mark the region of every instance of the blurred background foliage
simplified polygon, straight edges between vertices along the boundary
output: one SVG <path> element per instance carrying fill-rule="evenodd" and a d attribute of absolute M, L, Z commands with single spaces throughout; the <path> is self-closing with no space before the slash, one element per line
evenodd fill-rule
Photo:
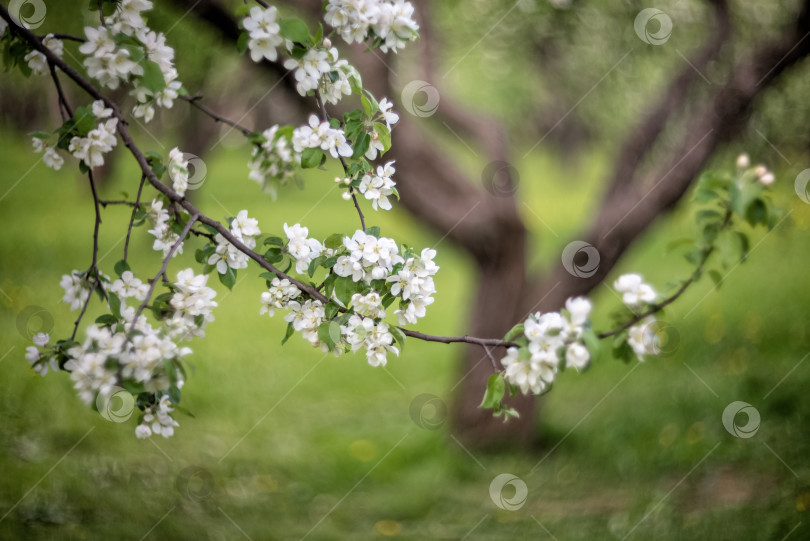
<path fill-rule="evenodd" d="M 409 341 L 403 355 L 383 370 L 369 368 L 360 356 L 324 357 L 295 337 L 282 349 L 283 322 L 257 316 L 263 282 L 255 269 L 245 272 L 232 294 L 217 285 L 219 308 L 205 340 L 197 341 L 184 401 L 197 418 L 182 417 L 174 439 L 135 440 L 132 423 L 112 424 L 81 404 L 64 374 L 36 377 L 22 357 L 33 322 L 19 318 L 28 306 L 41 306 L 54 320 L 52 336 L 69 335 L 74 315 L 61 302 L 60 275 L 88 264 L 93 213 L 85 179 L 68 165 L 60 174 L 47 169 L 31 151 L 26 132 L 58 126 L 55 93 L 44 82 L 5 72 L 0 80 L 1 215 L 0 334 L 0 537 L 7 539 L 294 539 L 380 539 L 625 538 L 801 539 L 810 536 L 810 474 L 807 431 L 810 403 L 806 360 L 810 345 L 807 326 L 810 207 L 794 196 L 793 178 L 808 165 L 807 63 L 764 93 L 740 142 L 717 156 L 714 167 L 728 169 L 741 149 L 776 170 L 775 201 L 789 216 L 773 233 L 754 232 L 750 259 L 731 269 L 719 293 L 705 279 L 663 316 L 679 330 L 680 346 L 674 354 L 635 366 L 600 357 L 586 374 L 565 373 L 543 404 L 536 449 L 486 454 L 464 450 L 444 429 L 422 429 L 409 412 L 410 403 L 423 392 L 448 400 L 458 382 L 453 346 Z M 645 2 L 444 0 L 432 4 L 444 98 L 502 117 L 509 127 L 524 216 L 536 239 L 535 264 L 548 265 L 591 214 L 618 142 L 708 32 L 706 7 L 698 0 L 658 3 L 676 25 L 667 47 L 646 46 L 634 35 L 632 21 Z M 336 193 L 325 196 L 335 172 L 309 174 L 306 191 L 289 190 L 274 204 L 247 177 L 248 148 L 239 137 L 179 103 L 146 128 L 133 127 L 141 147 L 166 154 L 173 145 L 204 156 L 210 170 L 195 202 L 210 216 L 224 218 L 248 206 L 266 233 L 281 231 L 281 223 L 304 221 L 316 236 L 354 228 L 356 219 Z M 190 93 L 202 91 L 214 108 L 258 130 L 277 122 L 301 122 L 256 69 L 194 16 L 158 3 L 149 22 L 177 47 L 177 66 Z M 371 215 L 383 232 L 414 246 L 438 246 L 438 296 L 420 329 L 439 334 L 463 333 L 473 275 L 465 256 L 401 210 Z M 660 287 L 688 273 L 688 263 L 665 247 L 670 240 L 697 233 L 688 204 L 683 204 L 639 241 L 615 273 L 636 269 Z M 707 93 L 749 49 L 749 38 L 775 34 L 797 8 L 797 2 L 758 2 L 732 1 L 734 40 L 705 74 Z M 760 431 L 751 439 L 733 438 L 721 425 L 722 410 L 735 399 L 752 403 L 762 415 Z M 500 511 L 489 498 L 489 481 L 507 471 L 526 481 L 530 497 L 518 512 Z M 95 15 L 76 15 L 86 1 L 49 2 L 43 30 L 78 33 Z M 103 198 L 134 192 L 139 175 L 120 147 L 103 177 Z M 112 207 L 103 212 L 102 267 L 120 259 L 127 211 Z M 484 161 L 440 125 L 424 124 L 476 180 Z M 150 275 L 159 264 L 142 229 L 133 238 L 137 274 Z M 421 77 L 426 67 L 415 51 L 405 51 L 397 66 L 399 82 Z M 617 301 L 605 287 L 595 290 L 596 322 L 602 328 Z M 527 157 L 520 158 L 563 117 L 563 121 Z M 205 471 L 186 484 L 187 467 Z M 190 246 L 181 261 L 193 265 Z"/>

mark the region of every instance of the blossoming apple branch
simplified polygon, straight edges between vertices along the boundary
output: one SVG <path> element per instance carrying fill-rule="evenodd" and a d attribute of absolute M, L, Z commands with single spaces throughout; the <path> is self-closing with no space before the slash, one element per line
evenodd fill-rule
<path fill-rule="evenodd" d="M 746 155 L 739 158 L 734 175 L 705 174 L 698 186 L 700 235 L 687 257 L 696 268 L 672 295 L 663 298 L 637 274 L 622 275 L 614 284 L 623 301 L 614 329 L 597 334 L 590 323 L 592 303 L 584 297 L 569 298 L 561 311 L 532 314 L 501 339 L 466 336 L 436 336 L 405 328 L 423 318 L 435 292 L 436 251 L 426 248 L 419 252 L 382 235 L 378 227 L 368 227 L 359 201 L 366 198 L 374 210 L 388 210 L 397 194 L 394 162 L 371 165 L 391 148 L 391 128 L 400 119 L 387 99 L 378 100 L 363 88 L 360 75 L 332 46 L 331 37 L 396 52 L 418 36 L 411 3 L 400 0 L 376 0 L 361 11 L 349 0 L 328 0 L 323 18 L 333 32 L 325 36 L 322 25 L 314 35 L 300 18 L 280 18 L 275 8 L 262 1 L 245 12 L 239 48 L 257 62 L 278 62 L 281 52 L 285 69 L 293 70 L 297 92 L 314 98 L 318 110 L 304 126 L 274 126 L 257 134 L 223 117 L 186 94 L 174 65 L 174 52 L 162 34 L 149 29 L 143 14 L 153 6 L 149 0 L 102 0 L 98 7 L 101 26 L 85 28 L 85 38 L 56 33 L 38 38 L 0 5 L 0 41 L 6 42 L 6 60 L 27 75 L 50 75 L 56 89 L 63 125 L 53 133 L 34 133 L 33 146 L 49 167 L 60 170 L 68 152 L 89 178 L 95 209 L 92 262 L 88 271 L 63 276 L 64 301 L 80 312 L 71 338 L 51 343 L 48 335 L 37 335 L 25 355 L 35 370 L 45 376 L 49 369 L 69 371 L 82 400 L 89 404 L 108 398 L 121 387 L 136 396 L 140 415 L 136 436 L 173 435 L 185 376 L 183 358 L 192 351 L 179 343 L 203 336 L 206 324 L 213 320 L 216 292 L 207 285 L 211 272 L 229 289 L 235 284 L 237 272 L 252 260 L 265 270 L 266 289 L 261 295 L 260 314 L 274 315 L 277 309 L 286 310 L 287 332 L 282 343 L 297 331 L 314 346 L 336 354 L 363 349 L 371 366 L 386 365 L 388 354 L 399 355 L 407 337 L 441 343 L 468 343 L 482 347 L 494 366 L 481 406 L 506 419 L 517 413 L 501 404 L 506 392 L 541 394 L 550 389 L 559 371 L 569 367 L 584 371 L 598 351 L 600 339 L 613 338 L 613 355 L 626 360 L 656 353 L 660 348 L 653 316 L 681 296 L 703 274 L 720 236 L 730 234 L 739 240 L 741 257 L 747 253 L 747 237 L 732 228 L 735 218 L 772 227 L 778 217 L 765 193 L 774 176 L 762 166 L 752 167 Z M 131 136 L 123 111 L 90 80 L 110 89 L 129 84 L 136 102 L 131 115 L 150 123 L 157 107 L 169 108 L 180 98 L 201 112 L 242 132 L 253 145 L 248 174 L 273 198 L 304 169 L 320 167 L 330 158 L 340 161 L 344 176 L 334 179 L 358 212 L 361 228 L 349 236 L 337 232 L 322 241 L 311 237 L 306 226 L 283 224 L 284 236 L 263 236 L 257 222 L 243 209 L 225 225 L 201 213 L 185 196 L 190 176 L 188 159 L 175 147 L 166 159 L 155 153 L 141 151 Z M 92 173 L 120 138 L 143 172 L 135 201 L 106 201 L 99 199 Z M 111 204 L 132 205 L 123 259 L 115 265 L 116 281 L 102 274 L 97 265 L 100 207 Z M 126 258 L 133 228 L 149 223 L 154 249 L 163 253 L 161 268 L 146 284 L 133 275 Z M 195 254 L 203 273 L 180 270 L 172 282 L 168 267 L 191 234 L 207 241 Z M 57 73 L 63 72 L 94 100 L 91 105 L 71 110 Z M 95 291 L 110 310 L 86 328 L 84 343 L 74 340 Z M 88 78 L 62 59 L 63 39 L 79 42 Z M 358 95 L 362 106 L 335 119 L 325 107 L 351 95 Z M 140 201 L 146 180 L 160 195 L 147 204 Z M 394 302 L 397 325 L 385 321 Z M 506 348 L 499 366 L 492 349 Z M 160 282 L 168 291 L 153 298 Z M 131 298 L 139 302 L 137 308 L 126 303 Z M 148 307 L 157 326 L 146 317 Z"/>

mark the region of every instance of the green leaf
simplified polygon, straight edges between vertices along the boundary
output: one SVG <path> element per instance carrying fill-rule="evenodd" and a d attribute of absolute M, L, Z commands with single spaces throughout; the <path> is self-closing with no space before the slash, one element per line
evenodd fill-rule
<path fill-rule="evenodd" d="M 306 44 L 310 41 L 310 34 L 307 24 L 302 20 L 298 18 L 288 18 L 280 21 L 280 32 L 283 37 L 297 43 Z"/>
<path fill-rule="evenodd" d="M 326 256 L 321 255 L 311 261 L 308 267 L 308 274 L 311 279 L 315 272 L 321 264 L 326 258 Z"/>
<path fill-rule="evenodd" d="M 331 350 L 335 347 L 335 342 L 332 337 L 330 330 L 331 324 L 333 323 L 337 324 L 337 322 L 331 321 L 325 321 L 319 326 L 318 331 L 318 336 L 321 342 L 327 345 L 328 349 Z M 338 327 L 339 330 L 339 324 Z"/>
<path fill-rule="evenodd" d="M 354 151 L 352 158 L 358 158 L 364 155 L 368 151 L 371 141 L 371 137 L 369 133 L 362 131 L 358 136 L 353 145 Z M 303 162 L 303 155 L 302 160 Z"/>
<path fill-rule="evenodd" d="M 74 115 L 74 126 L 79 135 L 83 137 L 87 135 L 91 131 L 97 127 L 95 115 L 94 116 L 90 107 L 81 106 L 76 108 Z"/>
<path fill-rule="evenodd" d="M 389 331 L 393 336 L 395 340 L 399 345 L 400 352 L 404 351 L 406 336 L 403 331 L 399 328 L 395 326 L 389 325 Z"/>
<path fill-rule="evenodd" d="M 513 341 L 514 338 L 523 334 L 524 332 L 524 325 L 525 324 L 521 323 L 516 325 L 511 329 L 507 333 L 504 338 L 504 341 L 509 342 Z"/>
<path fill-rule="evenodd" d="M 498 373 L 499 374 L 494 374 L 489 377 L 485 394 L 482 402 L 479 407 L 486 409 L 500 409 L 500 405 L 505 393 L 506 386 L 502 374 Z"/>
<path fill-rule="evenodd" d="M 386 125 L 379 122 L 375 122 L 374 125 L 375 132 L 378 134 L 380 142 L 382 143 L 384 148 L 383 153 L 387 152 L 391 147 L 391 135 L 390 131 Z"/>
<path fill-rule="evenodd" d="M 318 167 L 321 163 L 325 156 L 323 152 L 320 148 L 308 148 L 303 151 L 301 157 L 301 166 L 305 169 Z"/>
<path fill-rule="evenodd" d="M 329 302 L 325 307 L 325 319 L 332 319 L 338 314 L 339 310 L 339 305 L 334 302 Z"/>
<path fill-rule="evenodd" d="M 380 238 L 381 232 L 381 230 L 379 226 L 371 226 L 373 227 L 369 227 L 365 230 L 366 234 L 371 235 L 377 238 Z"/>
<path fill-rule="evenodd" d="M 694 245 L 694 239 L 690 238 L 682 238 L 671 241 L 667 244 L 665 248 L 665 252 L 668 253 L 672 252 L 673 250 L 682 246 L 690 245 Z"/>
<path fill-rule="evenodd" d="M 716 270 L 709 270 L 708 273 L 710 277 L 714 283 L 717 289 L 718 288 L 719 289 L 723 280 L 723 278 L 721 274 Z"/>
<path fill-rule="evenodd" d="M 162 70 L 158 64 L 152 61 L 148 60 L 142 63 L 144 72 L 140 81 L 142 86 L 154 93 L 159 93 L 164 89 L 166 85 Z"/>
<path fill-rule="evenodd" d="M 228 266 L 227 272 L 223 274 L 217 273 L 219 278 L 220 282 L 231 290 L 236 282 L 236 272 L 237 271 Z"/>
<path fill-rule="evenodd" d="M 287 341 L 294 333 L 294 330 L 292 322 L 289 322 L 286 331 L 284 338 L 282 339 L 281 343 L 282 347 Z"/>
<path fill-rule="evenodd" d="M 343 235 L 339 233 L 334 233 L 327 238 L 324 243 L 325 247 L 331 249 L 335 249 L 339 248 L 342 244 L 343 240 Z"/>
<path fill-rule="evenodd" d="M 111 327 L 117 325 L 118 319 L 114 316 L 110 314 L 104 314 L 95 319 L 95 323 L 102 326 L 109 326 Z"/>
<path fill-rule="evenodd" d="M 329 335 L 334 344 L 340 343 L 341 339 L 341 330 L 340 325 L 338 321 L 332 320 L 329 324 Z"/>
<path fill-rule="evenodd" d="M 334 292 L 338 299 L 344 306 L 348 306 L 351 301 L 351 297 L 356 291 L 356 284 L 353 282 L 351 277 L 339 277 L 335 279 Z"/>
<path fill-rule="evenodd" d="M 271 237 L 267 237 L 264 241 L 264 245 L 277 246 L 282 247 L 285 243 L 283 239 L 277 236 L 269 236 Z"/>
<path fill-rule="evenodd" d="M 598 337 L 596 333 L 591 329 L 586 329 L 584 332 L 582 337 L 586 347 L 589 351 L 591 355 L 591 360 L 592 362 L 599 354 L 602 348 L 602 341 Z"/>
<path fill-rule="evenodd" d="M 121 302 L 118 296 L 110 291 L 108 292 L 109 302 L 110 309 L 113 315 L 117 317 L 122 313 L 120 312 Z"/>
<path fill-rule="evenodd" d="M 120 260 L 115 264 L 114 269 L 115 272 L 120 278 L 125 271 L 131 271 L 129 264 L 124 260 Z"/>
<path fill-rule="evenodd" d="M 237 43 L 237 50 L 240 55 L 244 55 L 247 50 L 250 37 L 248 32 L 242 32 L 239 36 Z"/>
<path fill-rule="evenodd" d="M 740 242 L 741 252 L 740 260 L 744 262 L 747 258 L 750 249 L 750 244 L 749 237 L 745 233 L 739 232 L 734 232 Z"/>

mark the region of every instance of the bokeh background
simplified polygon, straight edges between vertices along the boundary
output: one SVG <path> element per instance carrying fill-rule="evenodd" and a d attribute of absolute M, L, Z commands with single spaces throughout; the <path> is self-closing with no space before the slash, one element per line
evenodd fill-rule
<path fill-rule="evenodd" d="M 715 156 L 710 167 L 729 171 L 741 150 L 776 171 L 773 200 L 788 216 L 774 231 L 751 230 L 752 252 L 746 263 L 722 269 L 726 277 L 719 291 L 704 278 L 662 316 L 678 333 L 673 354 L 626 365 L 603 354 L 584 375 L 566 371 L 541 403 L 531 445 L 484 450 L 460 443 L 444 421 L 441 404 L 450 405 L 462 378 L 459 347 L 409 340 L 402 356 L 375 370 L 360 355 L 324 356 L 295 337 L 281 348 L 285 322 L 258 316 L 263 281 L 255 267 L 242 274 L 232 293 L 218 285 L 216 320 L 194 347 L 183 403 L 196 417 L 183 417 L 173 439 L 136 440 L 133 422 L 113 424 L 79 401 L 66 374 L 34 375 L 22 356 L 33 332 L 52 325 L 51 337 L 69 336 L 75 316 L 61 301 L 60 275 L 86 266 L 91 254 L 92 204 L 86 180 L 68 163 L 60 173 L 46 168 L 32 151 L 27 132 L 58 127 L 56 96 L 49 84 L 6 71 L 0 80 L 0 330 L 0 537 L 7 539 L 486 539 L 521 538 L 544 539 L 802 539 L 810 537 L 808 330 L 810 207 L 793 190 L 797 174 L 808 167 L 808 65 L 804 61 L 761 95 L 744 130 Z M 658 2 L 675 23 L 667 46 L 644 45 L 633 32 L 633 19 L 646 2 L 446 1 L 429 3 L 438 49 L 432 57 L 443 73 L 441 100 L 500 119 L 507 128 L 522 217 L 532 236 L 531 266 L 539 271 L 557 264 L 564 245 L 578 236 L 596 207 L 619 142 L 711 28 L 704 1 Z M 202 155 L 208 169 L 204 185 L 191 196 L 204 213 L 222 219 L 248 207 L 265 233 L 280 232 L 282 223 L 304 223 L 316 237 L 355 229 L 356 216 L 332 187 L 335 171 L 308 173 L 305 190 L 286 189 L 274 203 L 246 176 L 249 147 L 242 138 L 179 103 L 145 129 L 132 127 L 142 148 L 166 154 L 174 145 Z M 267 91 L 271 83 L 213 29 L 174 2 L 158 2 L 149 25 L 168 33 L 183 82 L 192 93 L 201 90 L 212 107 L 253 128 L 304 120 L 282 95 Z M 465 333 L 477 275 L 468 255 L 399 207 L 388 213 L 368 212 L 369 220 L 403 243 L 438 249 L 437 296 L 418 329 L 436 334 Z M 636 270 L 661 289 L 690 273 L 689 265 L 669 241 L 698 234 L 688 197 L 640 238 L 609 277 Z M 761 2 L 731 1 L 734 38 L 705 74 L 708 83 L 694 91 L 697 99 L 712 89 L 761 36 L 776 36 L 798 11 L 798 2 Z M 487 161 L 460 133 L 424 118 L 425 134 L 478 183 Z M 122 253 L 128 210 L 111 206 L 103 213 L 100 266 L 109 274 Z M 103 199 L 135 192 L 140 174 L 120 147 L 100 175 Z M 96 17 L 85 12 L 86 1 L 50 2 L 42 31 L 79 32 Z M 529 488 L 525 504 L 515 512 L 498 508 L 489 494 L 491 480 L 503 472 L 519 477 Z M 755 406 L 762 421 L 754 437 L 736 438 L 722 426 L 722 411 L 735 400 Z M 160 264 L 143 227 L 134 233 L 131 258 L 136 275 L 152 275 Z M 423 74 L 424 59 L 408 50 L 397 59 L 397 88 Z M 618 301 L 606 286 L 593 290 L 596 326 L 604 329 Z M 191 245 L 172 267 L 194 266 Z M 594 86 L 629 49 L 628 59 Z M 413 405 L 428 401 L 428 408 L 415 415 Z M 679 134 L 677 114 L 667 138 Z M 66 83 L 74 104 L 84 100 Z"/>

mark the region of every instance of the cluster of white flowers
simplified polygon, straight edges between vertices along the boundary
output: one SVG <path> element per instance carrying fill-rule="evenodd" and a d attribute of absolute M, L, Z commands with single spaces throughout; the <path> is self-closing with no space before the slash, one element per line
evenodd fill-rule
<path fill-rule="evenodd" d="M 295 152 L 301 154 L 305 149 L 314 148 L 319 148 L 324 151 L 330 153 L 333 158 L 352 156 L 353 152 L 352 147 L 346 142 L 346 138 L 342 129 L 336 128 L 332 128 L 328 121 L 321 122 L 315 114 L 310 116 L 308 125 L 303 126 L 295 129 L 293 135 L 292 142 Z"/>
<path fill-rule="evenodd" d="M 337 48 L 331 47 L 331 43 L 328 38 L 323 41 L 324 48 L 313 47 L 299 58 L 289 58 L 284 63 L 284 67 L 290 70 L 294 70 L 297 91 L 303 96 L 314 90 L 319 90 L 325 101 L 335 104 L 344 96 L 352 94 L 352 79 L 357 86 L 361 86 L 361 79 L 358 71 L 344 59 L 340 59 Z"/>
<path fill-rule="evenodd" d="M 49 74 L 48 60 L 44 54 L 35 50 L 31 50 L 24 58 L 33 74 L 42 76 Z M 63 42 L 59 39 L 55 38 L 52 34 L 48 34 L 43 39 L 42 44 L 57 56 L 61 58 L 63 54 L 64 50 Z"/>
<path fill-rule="evenodd" d="M 123 272 L 119 279 L 112 283 L 109 290 L 121 299 L 134 298 L 139 301 L 144 301 L 150 286 L 134 276 L 133 272 L 128 270 Z"/>
<path fill-rule="evenodd" d="M 287 279 L 280 279 L 277 277 L 272 280 L 271 285 L 267 291 L 261 294 L 261 300 L 262 306 L 260 310 L 260 315 L 267 314 L 271 317 L 275 315 L 275 310 L 286 308 L 290 301 L 296 298 L 301 294 L 300 290 Z"/>
<path fill-rule="evenodd" d="M 32 139 L 32 145 L 36 153 L 44 152 L 43 161 L 46 165 L 58 171 L 64 164 L 64 159 L 59 151 L 55 147 L 48 145 L 44 139 L 35 135 Z"/>
<path fill-rule="evenodd" d="M 395 240 L 385 237 L 378 238 L 358 229 L 351 238 L 345 237 L 342 245 L 348 250 L 350 254 L 340 256 L 335 264 L 334 271 L 338 276 L 350 277 L 356 282 L 364 281 L 368 283 L 374 280 L 386 279 L 391 273 L 395 264 L 405 262 L 398 254 L 399 250 Z"/>
<path fill-rule="evenodd" d="M 168 336 L 189 340 L 193 337 L 205 337 L 204 329 L 207 323 L 214 320 L 212 309 L 218 304 L 213 300 L 217 292 L 207 286 L 208 275 L 202 274 L 196 276 L 190 267 L 177 273 L 174 284 L 175 292 L 171 298 L 170 304 L 175 311 L 170 319 L 165 320 Z"/>
<path fill-rule="evenodd" d="M 438 272 L 439 268 L 433 261 L 436 255 L 436 251 L 429 248 L 424 248 L 419 257 L 409 257 L 395 274 L 388 277 L 387 281 L 392 283 L 391 294 L 402 298 L 404 302 L 400 303 L 400 307 L 394 313 L 397 317 L 400 325 L 413 324 L 420 318 L 424 317 L 426 313 L 426 307 L 434 302 L 432 296 L 436 291 L 433 276 Z"/>
<path fill-rule="evenodd" d="M 226 274 L 229 268 L 236 270 L 246 268 L 249 260 L 248 256 L 218 233 L 215 238 L 217 245 L 215 251 L 206 262 L 210 265 L 215 265 L 219 274 Z M 230 224 L 230 231 L 235 237 L 252 250 L 256 245 L 256 239 L 261 233 L 256 219 L 249 218 L 246 210 L 241 210 Z"/>
<path fill-rule="evenodd" d="M 647 304 L 653 303 L 657 297 L 655 290 L 648 284 L 643 282 L 642 278 L 637 274 L 624 274 L 617 279 L 614 283 L 614 287 L 618 292 L 622 294 L 622 301 L 630 307 L 638 307 Z"/>
<path fill-rule="evenodd" d="M 592 309 L 590 301 L 581 297 L 566 300 L 566 313 L 554 312 L 532 314 L 524 323 L 524 335 L 528 341 L 528 347 L 510 347 L 501 362 L 505 368 L 504 378 L 510 383 L 519 387 L 524 394 L 539 394 L 549 390 L 564 358 L 566 367 L 573 367 L 581 371 L 590 363 L 590 353 L 582 342 L 582 337 Z"/>
<path fill-rule="evenodd" d="M 154 236 L 153 250 L 161 250 L 165 258 L 170 251 L 172 246 L 178 241 L 179 236 L 171 230 L 169 223 L 170 216 L 168 210 L 163 208 L 163 201 L 155 198 L 151 203 L 147 216 L 152 226 L 148 233 Z M 183 246 L 181 242 L 173 256 L 183 253 Z"/>
<path fill-rule="evenodd" d="M 357 190 L 372 202 L 372 206 L 376 211 L 379 207 L 385 210 L 390 210 L 392 205 L 388 198 L 396 193 L 395 188 L 396 184 L 391 178 L 395 172 L 394 162 L 392 161 L 377 167 L 376 174 L 367 174 L 363 176 Z"/>
<path fill-rule="evenodd" d="M 188 187 L 189 174 L 188 165 L 188 160 L 184 159 L 184 153 L 176 147 L 170 151 L 167 169 L 172 182 L 173 190 L 183 197 Z"/>
<path fill-rule="evenodd" d="M 144 439 L 149 437 L 153 434 L 162 435 L 165 439 L 174 435 L 174 428 L 180 425 L 170 415 L 174 410 L 169 400 L 169 396 L 163 395 L 157 404 L 146 408 L 144 412 L 142 423 L 137 426 L 135 430 L 136 437 L 140 439 Z"/>
<path fill-rule="evenodd" d="M 325 316 L 325 310 L 323 304 L 318 300 L 313 300 L 309 299 L 303 303 L 293 300 L 288 303 L 286 307 L 292 310 L 284 318 L 287 322 L 292 323 L 294 330 L 301 333 L 304 339 L 308 340 L 315 348 L 321 344 L 318 334 L 318 328 L 321 324 Z"/>
<path fill-rule="evenodd" d="M 166 44 L 166 36 L 152 30 L 146 25 L 142 13 L 153 8 L 150 0 L 121 0 L 115 12 L 105 26 L 85 28 L 86 41 L 78 49 L 86 56 L 84 63 L 89 76 L 107 88 L 116 89 L 123 83 L 133 80 L 134 86 L 130 94 L 136 97 L 137 103 L 132 114 L 148 123 L 155 115 L 154 105 L 171 109 L 182 87 L 174 64 L 174 50 Z M 139 79 L 146 74 L 144 60 L 152 62 L 158 66 L 165 86 L 157 91 L 145 87 Z"/>
<path fill-rule="evenodd" d="M 289 241 L 287 249 L 290 255 L 296 262 L 296 271 L 301 274 L 305 274 L 312 260 L 320 256 L 324 249 L 323 245 L 317 240 L 313 238 L 308 238 L 309 232 L 308 228 L 304 227 L 299 224 L 289 226 L 284 222 L 283 229 Z"/>
<path fill-rule="evenodd" d="M 376 324 L 372 318 L 364 318 L 357 315 L 352 315 L 345 326 L 341 326 L 341 332 L 345 337 L 346 342 L 351 346 L 353 352 L 365 348 L 368 362 L 371 366 L 385 366 L 387 362 L 387 353 L 390 352 L 399 355 L 399 349 L 393 345 L 394 339 L 386 322 L 380 321 Z"/>
<path fill-rule="evenodd" d="M 277 48 L 283 44 L 285 40 L 280 33 L 280 26 L 277 21 L 277 11 L 275 7 L 264 8 L 258 6 L 251 8 L 250 13 L 243 21 L 243 26 L 249 34 L 248 46 L 253 62 L 260 62 L 263 58 L 275 62 L 278 57 Z"/>
<path fill-rule="evenodd" d="M 387 353 L 399 354 L 399 349 L 394 346 L 394 335 L 386 321 L 386 309 L 394 300 L 399 299 L 399 308 L 394 311 L 400 325 L 414 323 L 425 314 L 425 308 L 433 302 L 432 296 L 436 291 L 433 278 L 439 268 L 433 261 L 436 251 L 425 248 L 419 256 L 407 249 L 404 258 L 400 253 L 400 248 L 394 240 L 358 230 L 350 237 L 343 237 L 340 247 L 327 248 L 317 239 L 309 238 L 309 230 L 299 224 L 289 225 L 285 223 L 284 230 L 288 240 L 285 250 L 295 262 L 296 272 L 306 275 L 313 260 L 319 257 L 332 258 L 331 271 L 333 280 L 349 279 L 358 284 L 354 293 L 341 299 L 335 290 L 327 289 L 332 300 L 349 312 L 329 322 L 326 318 L 327 309 L 319 299 L 299 299 L 302 292 L 287 279 L 274 278 L 268 291 L 261 295 L 261 313 L 274 314 L 276 309 L 291 309 L 284 318 L 314 346 L 333 351 L 337 355 L 345 351 L 365 348 L 369 363 L 374 366 L 385 365 Z M 319 328 L 326 323 L 333 325 L 336 320 L 340 326 L 339 337 L 335 327 L 329 327 L 330 344 L 325 344 L 319 334 Z"/>
<path fill-rule="evenodd" d="M 50 336 L 46 333 L 37 333 L 33 338 L 34 345 L 27 347 L 25 357 L 31 365 L 35 372 L 39 373 L 43 377 L 47 374 L 49 370 L 59 371 L 59 367 L 55 357 L 51 356 L 51 352 L 49 346 Z"/>
<path fill-rule="evenodd" d="M 104 155 L 112 150 L 117 144 L 116 130 L 118 122 L 118 118 L 111 118 L 103 122 L 99 123 L 97 127 L 89 132 L 86 137 L 79 137 L 75 136 L 70 140 L 69 150 L 75 158 L 82 160 L 90 169 L 104 165 Z"/>
<path fill-rule="evenodd" d="M 83 273 L 77 270 L 73 270 L 69 275 L 62 275 L 60 285 L 65 291 L 62 301 L 67 304 L 69 304 L 72 311 L 81 308 L 87 299 L 91 289 L 92 283 L 86 279 Z M 101 280 L 108 283 L 110 278 L 105 275 L 101 274 Z"/>
<path fill-rule="evenodd" d="M 383 51 L 391 50 L 395 52 L 405 46 L 407 42 L 416 39 L 419 26 L 413 19 L 414 9 L 412 3 L 402 0 L 329 0 L 326 10 L 325 21 L 337 30 L 346 43 L 363 42 L 375 38 Z"/>
<path fill-rule="evenodd" d="M 288 138 L 278 132 L 279 126 L 275 125 L 261 133 L 265 141 L 258 145 L 254 146 L 252 157 L 248 165 L 250 170 L 249 178 L 257 182 L 275 199 L 277 192 L 277 185 L 282 184 L 294 176 L 296 160 L 290 147 L 290 142 Z"/>

